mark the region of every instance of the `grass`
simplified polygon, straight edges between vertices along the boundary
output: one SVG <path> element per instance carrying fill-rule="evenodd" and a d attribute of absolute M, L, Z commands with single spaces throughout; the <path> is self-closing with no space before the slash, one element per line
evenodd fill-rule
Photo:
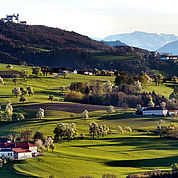
<path fill-rule="evenodd" d="M 0 86 L 0 101 L 1 105 L 6 103 L 9 98 L 13 104 L 19 103 L 19 98 L 20 97 L 16 98 L 11 94 L 14 87 L 23 87 L 27 88 L 28 86 L 32 86 L 33 90 L 34 90 L 35 94 L 34 96 L 30 97 L 27 96 L 27 104 L 30 103 L 41 103 L 46 102 L 48 101 L 48 97 L 49 95 L 53 95 L 58 99 L 62 101 L 63 99 L 63 95 L 64 94 L 59 91 L 59 87 L 66 87 L 68 86 L 72 83 L 70 82 L 84 81 L 89 83 L 92 80 L 100 80 L 104 82 L 106 82 L 109 80 L 114 83 L 114 77 L 110 76 L 89 76 L 77 74 L 69 74 L 64 80 L 63 76 L 55 77 L 54 77 L 50 75 L 47 77 L 39 76 L 41 77 L 34 78 L 28 77 L 26 82 L 22 79 L 18 79 L 18 85 L 16 86 L 12 81 L 12 79 L 4 79 L 5 85 Z M 15 66 L 14 64 L 13 70 L 16 70 L 21 71 L 23 68 L 23 66 Z M 0 70 L 7 70 L 5 64 L 0 64 Z M 31 73 L 31 68 L 26 67 L 28 68 L 30 75 Z"/>
<path fill-rule="evenodd" d="M 157 169 L 168 169 L 171 164 L 177 161 L 178 143 L 174 140 L 162 139 L 157 136 L 152 135 L 148 135 L 145 133 L 134 132 L 130 134 L 126 133 L 126 132 L 122 135 L 117 134 L 116 126 L 120 125 L 123 127 L 130 125 L 133 129 L 140 128 L 147 128 L 156 129 L 156 122 L 161 118 L 151 117 L 149 118 L 132 116 L 132 112 L 128 113 L 124 113 L 124 111 L 120 110 L 116 113 L 112 114 L 109 118 L 104 111 L 100 111 L 89 113 L 90 117 L 87 121 L 81 119 L 80 114 L 74 114 L 73 118 L 70 117 L 70 113 L 53 111 L 46 111 L 46 117 L 42 120 L 33 118 L 33 119 L 1 126 L 1 135 L 6 135 L 10 133 L 18 133 L 23 130 L 30 129 L 35 133 L 37 131 L 43 132 L 45 136 L 49 135 L 53 136 L 53 131 L 57 123 L 60 122 L 70 123 L 74 122 L 77 126 L 79 134 L 84 133 L 86 138 L 68 142 L 64 142 L 60 144 L 55 144 L 55 150 L 53 153 L 50 151 L 46 153 L 46 155 L 33 159 L 25 160 L 21 162 L 14 163 L 13 167 L 17 170 L 25 174 L 30 174 L 39 177 L 48 177 L 52 174 L 56 177 L 76 177 L 89 175 L 95 177 L 100 177 L 104 174 L 114 174 L 121 178 L 124 177 L 130 173 L 142 172 Z M 103 138 L 93 139 L 88 135 L 88 125 L 91 121 L 95 121 L 101 124 L 105 124 L 110 127 L 112 133 Z M 26 112 L 32 113 L 34 110 L 27 110 Z M 178 125 L 177 120 L 174 124 Z"/>
<path fill-rule="evenodd" d="M 138 117 L 133 115 L 131 111 L 118 110 L 117 112 L 108 117 L 104 111 L 97 111 L 89 113 L 89 117 L 86 121 L 82 119 L 80 114 L 75 114 L 71 119 L 71 113 L 59 111 L 45 111 L 45 118 L 40 120 L 36 118 L 35 119 L 36 111 L 22 108 L 23 104 L 19 104 L 19 97 L 17 98 L 11 95 L 11 91 L 15 86 L 10 79 L 5 79 L 6 85 L 0 86 L 0 103 L 4 106 L 9 98 L 14 106 L 14 112 L 23 112 L 27 120 L 7 124 L 5 123 L 0 125 L 0 136 L 6 136 L 11 133 L 19 134 L 22 131 L 29 129 L 34 133 L 37 131 L 43 132 L 45 136 L 54 136 L 53 131 L 57 123 L 61 122 L 70 123 L 76 123 L 79 135 L 85 133 L 85 138 L 59 144 L 55 144 L 55 149 L 53 153 L 50 151 L 44 155 L 34 159 L 30 159 L 18 162 L 13 162 L 13 164 L 8 164 L 2 168 L 0 168 L 1 173 L 1 177 L 29 177 L 28 175 L 47 178 L 52 174 L 56 177 L 69 177 L 74 178 L 88 175 L 97 178 L 102 177 L 103 174 L 115 174 L 120 178 L 125 177 L 130 173 L 134 173 L 158 169 L 169 170 L 171 164 L 178 161 L 177 153 L 178 149 L 178 144 L 176 140 L 162 139 L 155 135 L 150 135 L 146 132 L 142 133 L 136 131 L 130 134 L 125 132 L 122 136 L 117 133 L 117 126 L 119 125 L 123 127 L 130 126 L 134 129 L 142 129 L 151 130 L 156 129 L 156 122 L 161 119 L 165 119 L 167 123 L 172 122 L 164 118 L 154 117 Z M 81 81 L 100 80 L 104 82 L 109 80 L 114 82 L 114 77 L 92 76 L 69 74 L 65 80 L 62 76 L 56 78 L 51 76 L 34 78 L 28 78 L 27 83 L 22 80 L 19 81 L 18 87 L 24 86 L 22 87 L 32 86 L 36 94 L 30 97 L 27 96 L 27 104 L 36 103 L 46 103 L 48 96 L 52 94 L 58 99 L 63 100 L 63 94 L 57 89 L 62 86 L 68 86 L 72 82 Z M 99 138 L 92 139 L 88 132 L 88 126 L 91 121 L 95 121 L 101 124 L 106 124 L 110 129 L 110 134 L 103 138 Z M 164 94 L 167 98 L 173 90 L 172 84 L 168 83 L 160 86 L 154 86 L 154 84 L 143 89 L 146 91 L 154 91 L 157 93 Z M 0 64 L 0 70 L 11 70 L 6 68 L 6 64 Z M 23 70 L 24 66 L 14 66 L 13 70 Z M 24 67 L 28 70 L 31 72 L 31 67 Z M 174 120 L 174 122 L 178 127 L 178 120 Z"/>
<path fill-rule="evenodd" d="M 133 61 L 137 61 L 138 59 L 134 56 L 121 56 L 107 55 L 104 55 L 100 56 L 95 56 L 91 59 L 104 62 L 111 62 L 114 61 L 112 62 L 116 61 L 123 62 L 130 61 L 128 62 Z"/>
<path fill-rule="evenodd" d="M 141 90 L 143 91 L 150 92 L 155 91 L 156 94 L 160 94 L 163 95 L 168 99 L 169 99 L 169 95 L 174 91 L 174 87 L 176 85 L 172 83 L 164 83 L 158 86 L 155 85 L 155 83 L 150 84 L 152 85 L 146 87 Z"/>
<path fill-rule="evenodd" d="M 129 173 L 133 173 L 145 171 L 150 171 L 156 169 L 168 169 L 172 163 L 176 162 L 178 157 L 176 153 L 178 144 L 172 141 L 162 140 L 158 138 L 154 137 L 144 136 L 129 136 L 113 137 L 109 136 L 103 139 L 95 140 L 85 140 L 69 142 L 62 144 L 58 144 L 54 153 L 53 153 L 56 157 L 48 155 L 32 160 L 28 160 L 23 164 L 16 166 L 16 169 L 26 172 L 32 172 L 35 176 L 48 177 L 52 173 L 57 177 L 74 177 L 85 176 L 89 175 L 95 177 L 102 177 L 103 174 L 116 174 L 119 178 L 126 177 Z M 156 146 L 152 145 L 157 142 Z"/>

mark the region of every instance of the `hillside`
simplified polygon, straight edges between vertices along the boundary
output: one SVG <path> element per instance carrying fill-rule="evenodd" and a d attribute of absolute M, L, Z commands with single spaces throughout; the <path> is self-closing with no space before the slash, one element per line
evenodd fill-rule
<path fill-rule="evenodd" d="M 174 64 L 170 64 L 164 63 L 154 59 L 151 55 L 149 51 L 134 47 L 130 46 L 125 46 L 125 44 L 121 43 L 118 46 L 118 42 L 116 47 L 112 47 L 106 44 L 91 39 L 85 36 L 76 33 L 63 30 L 56 28 L 38 25 L 25 25 L 12 23 L 8 23 L 0 22 L 0 62 L 3 63 L 20 64 L 24 64 L 42 66 L 47 65 L 51 67 L 72 67 L 78 69 L 90 69 L 97 68 L 101 70 L 105 69 L 106 70 L 116 69 L 121 72 L 134 73 L 138 74 L 143 71 L 148 72 L 151 70 L 160 70 L 164 72 L 168 76 L 173 75 L 177 75 Z M 116 44 L 114 41 L 113 45 Z"/>
<path fill-rule="evenodd" d="M 149 33 L 138 31 L 136 31 L 132 33 L 118 34 L 109 36 L 103 39 L 103 40 L 108 41 L 115 41 L 119 40 L 124 43 L 128 44 L 128 45 L 137 47 L 145 49 L 152 51 L 153 51 L 161 47 L 167 43 L 174 41 L 176 41 L 178 38 L 178 37 L 172 34 L 165 34 Z"/>
<path fill-rule="evenodd" d="M 32 86 L 35 94 L 31 96 L 26 96 L 27 100 L 24 104 L 19 102 L 19 97 L 12 96 L 12 89 L 16 86 L 10 78 L 4 78 L 5 85 L 1 85 L 0 90 L 0 94 L 2 109 L 4 111 L 7 100 L 11 101 L 15 113 L 24 113 L 25 119 L 21 121 L 14 121 L 10 123 L 1 122 L 0 131 L 0 136 L 7 136 L 10 134 L 14 134 L 18 137 L 22 131 L 31 130 L 34 135 L 36 131 L 41 132 L 46 136 L 54 136 L 53 130 L 55 129 L 57 123 L 61 122 L 70 124 L 75 122 L 78 133 L 78 139 L 67 141 L 63 141 L 59 143 L 55 143 L 55 148 L 53 152 L 49 148 L 43 155 L 36 158 L 14 161 L 5 165 L 1 169 L 1 177 L 13 178 L 39 177 L 49 178 L 52 173 L 54 177 L 69 177 L 74 178 L 82 176 L 91 176 L 97 178 L 101 178 L 103 174 L 113 174 L 120 178 L 125 178 L 128 174 L 161 169 L 169 169 L 171 164 L 177 161 L 178 143 L 173 139 L 161 138 L 157 135 L 153 134 L 157 127 L 156 123 L 160 120 L 163 120 L 167 123 L 171 123 L 173 120 L 153 116 L 147 117 L 133 115 L 134 110 L 130 109 L 126 110 L 121 108 L 115 108 L 115 112 L 108 116 L 105 110 L 98 106 L 100 111 L 92 111 L 84 105 L 73 103 L 63 103 L 64 93 L 58 89 L 61 86 L 67 87 L 72 82 L 80 82 L 84 81 L 89 83 L 92 80 L 100 80 L 105 83 L 109 80 L 113 83 L 115 78 L 114 76 L 89 76 L 77 74 L 69 74 L 64 80 L 63 76 L 55 77 L 49 75 L 46 77 L 42 76 L 36 77 L 31 75 L 32 69 L 28 66 L 13 65 L 13 69 L 6 69 L 7 64 L 0 64 L 0 70 L 3 71 L 7 70 L 11 71 L 15 70 L 20 71 L 24 69 L 29 71 L 29 75 L 25 83 L 24 79 L 19 79 L 17 87 L 23 87 Z M 93 139 L 89 132 L 89 124 L 94 121 L 101 125 L 104 124 L 110 128 L 110 132 L 106 136 Z M 153 89 L 156 93 L 163 94 L 167 97 L 173 90 L 169 82 L 160 86 L 151 85 L 145 90 L 152 93 Z M 123 128 L 129 126 L 135 131 L 129 134 L 125 129 L 123 134 L 118 134 L 117 127 L 119 125 Z M 37 111 L 42 105 L 45 110 L 45 117 L 42 119 L 36 118 Z M 89 119 L 81 118 L 81 110 L 85 109 L 89 110 Z M 66 111 L 61 105 L 75 105 L 70 110 Z M 48 99 L 49 95 L 54 95 L 56 99 L 50 103 Z M 178 127 L 178 122 L 176 118 L 173 123 Z M 49 107 L 55 105 L 59 108 L 53 107 Z M 76 108 L 76 105 L 80 106 Z M 105 109 L 105 106 L 101 106 Z"/>
<path fill-rule="evenodd" d="M 178 41 L 173 41 L 175 42 L 171 42 L 158 49 L 157 51 L 163 53 L 167 53 L 171 54 L 178 55 Z"/>
<path fill-rule="evenodd" d="M 12 23 L 8 23 L 0 22 L 0 62 L 13 63 L 20 63 L 20 61 L 25 61 L 29 64 L 42 65 L 47 65 L 54 66 L 58 65 L 62 66 L 66 66 L 66 64 L 71 65 L 77 66 L 79 64 L 86 62 L 81 60 L 87 60 L 87 56 L 86 52 L 92 50 L 110 50 L 110 47 L 100 42 L 95 41 L 85 36 L 83 36 L 74 32 L 71 32 L 56 28 L 46 27 L 48 26 L 32 25 L 25 25 Z"/>

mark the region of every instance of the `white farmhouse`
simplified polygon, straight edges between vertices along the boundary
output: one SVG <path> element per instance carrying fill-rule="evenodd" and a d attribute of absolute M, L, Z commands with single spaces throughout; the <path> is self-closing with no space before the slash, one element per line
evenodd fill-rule
<path fill-rule="evenodd" d="M 92 76 L 93 75 L 92 71 L 88 71 L 90 70 L 86 71 L 85 70 L 84 75 L 91 75 Z"/>
<path fill-rule="evenodd" d="M 35 157 L 37 154 L 38 156 L 37 146 L 28 142 L 23 142 L 19 143 L 1 143 L 0 146 L 0 157 L 2 157 L 2 156 L 6 158 L 19 159 L 25 159 Z"/>
<path fill-rule="evenodd" d="M 14 159 L 14 151 L 10 148 L 0 148 L 0 157 L 10 158 Z"/>
<path fill-rule="evenodd" d="M 142 108 L 143 115 L 150 116 L 166 116 L 168 114 L 168 110 L 164 107 L 158 106 L 156 107 L 152 107 Z"/>
<path fill-rule="evenodd" d="M 168 114 L 169 112 L 169 115 L 175 114 L 178 114 L 178 110 L 169 110 Z"/>
<path fill-rule="evenodd" d="M 78 73 L 76 69 L 70 73 L 74 74 L 77 74 Z"/>
<path fill-rule="evenodd" d="M 158 59 L 163 60 L 165 61 L 170 59 L 169 58 L 168 56 L 167 56 L 163 57 L 161 57 Z"/>

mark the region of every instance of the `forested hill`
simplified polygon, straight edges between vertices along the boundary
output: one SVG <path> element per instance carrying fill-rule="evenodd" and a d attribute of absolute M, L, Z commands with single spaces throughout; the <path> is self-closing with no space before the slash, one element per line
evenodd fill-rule
<path fill-rule="evenodd" d="M 0 62 L 14 63 L 18 63 L 20 61 L 26 61 L 27 63 L 31 63 L 37 65 L 66 65 L 66 61 L 71 65 L 75 65 L 79 62 L 80 64 L 85 61 L 77 61 L 80 60 L 87 59 L 86 51 L 107 51 L 112 48 L 107 45 L 102 43 L 91 39 L 85 36 L 76 33 L 63 30 L 56 28 L 38 25 L 25 25 L 12 23 L 8 23 L 0 22 Z"/>
<path fill-rule="evenodd" d="M 149 72 L 149 70 L 158 70 L 162 71 L 168 75 L 172 74 L 176 75 L 176 67 L 175 63 L 160 61 L 151 57 L 150 52 L 142 49 L 129 46 L 119 46 L 111 47 L 108 45 L 91 39 L 85 36 L 76 33 L 63 30 L 56 28 L 38 25 L 27 25 L 11 23 L 5 23 L 0 21 L 0 62 L 2 63 L 21 64 L 25 62 L 29 65 L 35 65 L 42 66 L 47 65 L 51 67 L 73 67 L 77 69 L 88 68 L 92 69 L 97 68 L 101 70 L 106 69 L 110 70 L 112 69 L 116 69 L 122 72 L 136 73 L 140 73 L 142 71 Z"/>

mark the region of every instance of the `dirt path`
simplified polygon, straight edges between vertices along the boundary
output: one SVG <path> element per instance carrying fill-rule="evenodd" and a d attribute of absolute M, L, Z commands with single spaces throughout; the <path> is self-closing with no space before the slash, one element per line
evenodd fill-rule
<path fill-rule="evenodd" d="M 76 113 L 80 113 L 84 111 L 85 109 L 89 111 L 89 112 L 101 110 L 105 110 L 107 106 L 97 105 L 84 104 L 74 103 L 42 103 L 44 104 L 39 104 L 24 106 L 24 108 L 33 109 L 37 109 L 42 108 L 46 110 L 51 110 L 62 111 Z"/>

